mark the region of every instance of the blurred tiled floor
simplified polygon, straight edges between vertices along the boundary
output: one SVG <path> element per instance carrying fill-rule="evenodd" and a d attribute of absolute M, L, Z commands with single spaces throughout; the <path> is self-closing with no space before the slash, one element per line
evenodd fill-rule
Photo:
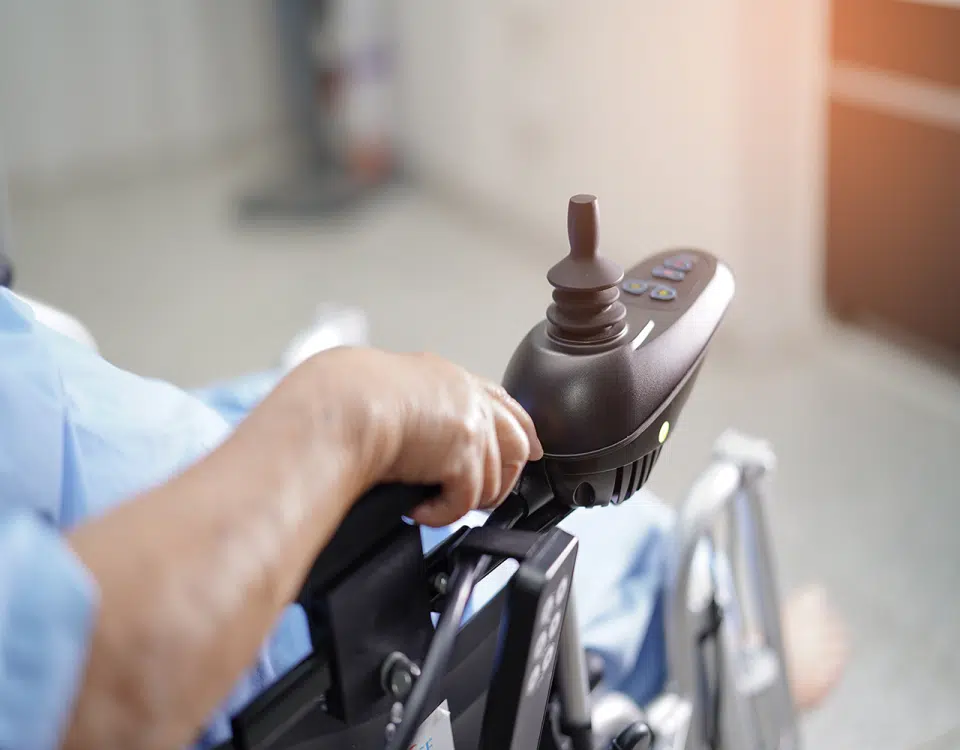
<path fill-rule="evenodd" d="M 14 204 L 20 288 L 79 316 L 96 333 L 106 357 L 129 369 L 190 385 L 270 365 L 319 302 L 333 300 L 361 305 L 370 315 L 375 343 L 395 349 L 431 349 L 496 379 L 518 340 L 542 316 L 549 294 L 543 273 L 562 250 L 532 249 L 524 241 L 447 211 L 417 193 L 397 190 L 358 216 L 317 226 L 240 228 L 234 221 L 232 199 L 239 184 L 229 172 L 74 197 Z M 705 461 L 713 438 L 730 425 L 770 438 L 780 457 L 772 519 L 784 587 L 813 579 L 825 582 L 848 620 L 854 637 L 854 660 L 845 680 L 828 705 L 807 720 L 808 747 L 834 749 L 904 749 L 943 734 L 960 722 L 960 424 L 960 383 L 880 345 L 844 331 L 831 331 L 817 348 L 747 363 L 730 349 L 717 346 L 651 486 L 674 502 Z"/>

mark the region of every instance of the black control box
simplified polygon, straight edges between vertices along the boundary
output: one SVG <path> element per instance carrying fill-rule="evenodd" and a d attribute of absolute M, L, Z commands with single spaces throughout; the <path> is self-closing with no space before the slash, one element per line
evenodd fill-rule
<path fill-rule="evenodd" d="M 501 628 L 501 642 L 493 678 L 490 685 L 479 747 L 507 750 L 529 750 L 538 746 L 557 659 L 560 637 L 571 589 L 578 545 L 576 538 L 557 528 L 545 534 L 522 563 L 510 582 Z"/>

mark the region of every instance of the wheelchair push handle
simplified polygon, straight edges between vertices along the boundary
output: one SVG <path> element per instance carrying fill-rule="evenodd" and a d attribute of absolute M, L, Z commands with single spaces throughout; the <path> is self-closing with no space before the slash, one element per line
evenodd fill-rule
<path fill-rule="evenodd" d="M 410 485 L 395 483 L 376 485 L 358 500 L 347 514 L 333 537 L 317 557 L 303 585 L 298 601 L 303 603 L 326 590 L 398 526 L 404 523 L 404 517 L 420 505 L 439 495 L 442 488 L 437 485 Z"/>

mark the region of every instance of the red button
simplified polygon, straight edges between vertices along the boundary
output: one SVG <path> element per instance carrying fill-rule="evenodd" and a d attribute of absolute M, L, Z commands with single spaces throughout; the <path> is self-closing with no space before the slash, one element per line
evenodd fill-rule
<path fill-rule="evenodd" d="M 664 266 L 676 270 L 686 272 L 692 270 L 695 260 L 691 255 L 682 255 L 669 258 L 664 261 Z"/>
<path fill-rule="evenodd" d="M 652 275 L 657 278 L 665 279 L 677 282 L 681 281 L 685 278 L 685 274 L 683 271 L 672 268 L 668 268 L 663 266 L 659 266 L 652 271 Z"/>

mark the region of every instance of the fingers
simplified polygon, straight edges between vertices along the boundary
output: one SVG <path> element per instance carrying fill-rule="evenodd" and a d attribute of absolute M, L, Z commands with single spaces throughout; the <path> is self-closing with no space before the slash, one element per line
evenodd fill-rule
<path fill-rule="evenodd" d="M 484 496 L 481 502 L 481 507 L 488 508 L 498 505 L 513 489 L 530 454 L 530 443 L 528 435 L 509 409 L 501 401 L 491 400 L 498 448 L 498 467 L 499 483 L 494 494 Z"/>
<path fill-rule="evenodd" d="M 475 459 L 463 461 L 460 471 L 455 472 L 444 484 L 443 492 L 439 497 L 420 506 L 411 514 L 411 518 L 418 523 L 435 528 L 450 525 L 464 516 L 469 512 L 478 508 L 484 481 L 484 461 Z"/>
<path fill-rule="evenodd" d="M 502 442 L 500 438 L 500 431 L 498 405 L 494 401 L 484 398 L 485 423 L 486 435 L 484 457 L 484 480 L 478 503 L 479 507 L 488 507 L 492 504 L 499 502 L 502 482 Z"/>
<path fill-rule="evenodd" d="M 492 404 L 485 394 L 471 388 L 472 393 L 465 398 L 465 412 L 457 421 L 457 428 L 448 437 L 452 446 L 441 496 L 417 509 L 411 516 L 418 523 L 435 527 L 453 523 L 481 505 L 488 496 L 499 491 L 500 475 L 500 458 Z"/>
<path fill-rule="evenodd" d="M 532 419 L 523 407 L 500 385 L 481 379 L 480 384 L 492 399 L 505 408 L 524 432 L 527 438 L 529 447 L 529 454 L 525 455 L 523 460 L 540 460 L 543 456 L 543 449 L 538 437 L 535 426 Z"/>
<path fill-rule="evenodd" d="M 412 516 L 415 521 L 430 526 L 444 526 L 455 522 L 474 509 L 492 507 L 499 503 L 512 487 L 519 469 L 507 472 L 511 482 L 504 488 L 504 466 L 502 456 L 506 455 L 511 466 L 515 465 L 518 453 L 527 454 L 527 440 L 524 432 L 503 406 L 489 397 L 485 390 L 477 394 L 482 419 L 465 448 L 466 455 L 459 463 L 459 467 L 445 483 L 442 496 L 416 510 Z"/>
<path fill-rule="evenodd" d="M 465 515 L 465 512 L 458 512 L 456 504 L 448 502 L 446 493 L 442 497 L 418 506 L 410 515 L 413 521 L 421 525 L 433 528 L 441 528 L 454 523 Z"/>
<path fill-rule="evenodd" d="M 431 377 L 415 379 L 424 387 L 413 400 L 420 412 L 409 433 L 392 470 L 400 480 L 423 481 L 424 477 L 441 483 L 444 487 L 442 496 L 416 509 L 410 516 L 417 522 L 429 526 L 445 526 L 455 522 L 471 510 L 494 507 L 503 501 L 515 486 L 527 461 L 543 458 L 543 449 L 530 416 L 501 386 L 469 374 L 457 366 L 434 357 L 425 356 L 416 360 L 416 369 L 426 368 Z"/>
<path fill-rule="evenodd" d="M 498 481 L 486 483 L 480 505 L 484 508 L 494 507 L 504 500 L 516 484 L 526 462 L 531 459 L 537 460 L 543 456 L 543 450 L 536 433 L 532 420 L 526 412 L 501 386 L 480 378 L 475 379 L 486 396 L 493 416 L 494 438 L 499 463 L 497 467 Z"/>

